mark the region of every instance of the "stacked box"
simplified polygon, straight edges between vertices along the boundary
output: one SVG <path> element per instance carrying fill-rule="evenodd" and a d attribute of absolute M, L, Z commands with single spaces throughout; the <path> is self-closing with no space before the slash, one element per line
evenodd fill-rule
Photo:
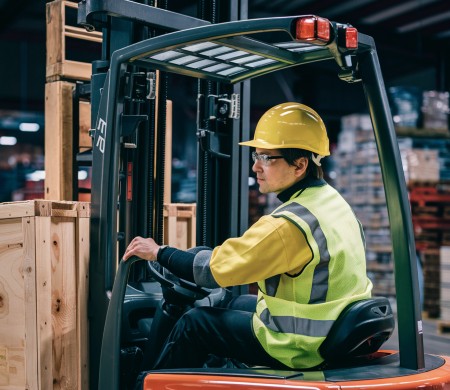
<path fill-rule="evenodd" d="M 387 269 L 375 271 L 373 267 L 368 271 L 368 278 L 372 281 L 373 285 L 373 290 L 372 292 L 374 296 L 378 296 L 395 297 L 395 284 L 394 275 L 391 271 Z"/>
<path fill-rule="evenodd" d="M 421 118 L 422 96 L 422 92 L 419 88 L 404 86 L 397 86 L 388 88 L 388 95 L 390 106 L 392 113 L 395 126 L 406 128 L 418 128 L 420 124 Z"/>
<path fill-rule="evenodd" d="M 342 118 L 342 131 L 339 136 L 336 154 L 336 187 L 353 208 L 356 215 L 363 225 L 366 241 L 366 255 L 368 266 L 368 273 L 374 285 L 374 295 L 395 296 L 395 286 L 391 256 L 392 249 L 385 195 L 378 155 L 371 123 L 370 116 L 357 114 L 347 116 Z"/>
<path fill-rule="evenodd" d="M 440 312 L 441 320 L 450 323 L 450 246 L 444 246 L 440 248 L 440 282 Z"/>
<path fill-rule="evenodd" d="M 402 151 L 402 161 L 404 169 L 405 177 L 408 182 L 438 182 L 440 177 L 439 170 L 440 168 L 438 154 L 438 150 L 417 149 L 413 148 Z"/>
<path fill-rule="evenodd" d="M 448 132 L 448 124 L 449 102 L 449 92 L 428 91 L 424 91 L 423 94 L 422 110 L 423 114 L 423 127 L 427 129 L 439 130 L 443 130 Z"/>
<path fill-rule="evenodd" d="M 391 255 L 392 247 L 389 222 L 379 160 L 369 115 L 354 114 L 342 118 L 342 130 L 339 136 L 335 155 L 336 187 L 351 205 L 363 225 L 367 244 L 366 255 L 369 275 L 374 283 L 374 294 L 395 295 Z M 442 138 L 405 137 L 398 139 L 404 174 L 410 189 L 410 197 L 416 244 L 416 248 L 422 251 L 427 250 L 425 258 L 429 261 L 424 265 L 426 310 L 429 316 L 436 317 L 439 312 L 439 283 L 437 259 L 429 250 L 436 250 L 445 242 L 450 242 L 450 235 L 444 232 L 450 229 L 450 203 L 450 188 L 443 188 L 446 179 L 450 179 L 450 139 Z M 417 94 L 406 94 L 406 98 L 418 101 Z M 407 116 L 402 119 L 402 125 L 407 126 Z M 403 104 L 406 108 L 406 103 L 400 100 L 396 103 Z M 405 91 L 398 91 L 402 97 Z"/>
<path fill-rule="evenodd" d="M 401 137 L 398 140 L 406 180 L 412 182 L 416 181 L 425 182 L 434 182 L 450 180 L 450 139 L 442 138 L 423 138 Z"/>
<path fill-rule="evenodd" d="M 89 243 L 89 203 L 80 202 L 24 201 L 26 202 L 0 203 L 0 389 L 88 389 L 88 318 L 87 314 Z"/>

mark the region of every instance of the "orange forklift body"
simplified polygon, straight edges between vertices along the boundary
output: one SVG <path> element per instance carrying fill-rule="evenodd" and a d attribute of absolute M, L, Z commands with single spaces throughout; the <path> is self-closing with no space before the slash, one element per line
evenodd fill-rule
<path fill-rule="evenodd" d="M 401 376 L 385 377 L 377 379 L 350 380 L 343 380 L 335 381 L 331 378 L 327 380 L 323 379 L 325 373 L 320 371 L 292 372 L 292 379 L 287 375 L 284 379 L 249 377 L 244 377 L 225 375 L 200 373 L 196 374 L 168 372 L 156 372 L 148 374 L 144 381 L 143 390 L 190 390 L 197 388 L 216 390 L 224 389 L 243 390 L 269 390 L 273 389 L 296 390 L 320 390 L 343 389 L 359 389 L 382 390 L 386 389 L 407 390 L 419 389 L 426 390 L 450 389 L 450 357 L 444 356 L 445 362 L 442 366 L 430 371 Z M 376 370 L 376 365 L 372 368 Z M 319 379 L 314 380 L 315 376 Z"/>

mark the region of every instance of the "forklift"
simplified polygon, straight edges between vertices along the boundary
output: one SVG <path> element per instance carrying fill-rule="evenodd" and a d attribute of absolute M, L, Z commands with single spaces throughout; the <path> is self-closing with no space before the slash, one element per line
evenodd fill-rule
<path fill-rule="evenodd" d="M 315 15 L 302 15 L 248 20 L 246 1 L 200 1 L 198 18 L 169 11 L 165 3 L 162 7 L 130 1 L 84 0 L 79 3 L 78 22 L 89 30 L 102 29 L 106 43 L 101 60 L 94 62 L 91 84 L 79 86 L 80 95 L 90 94 L 93 146 L 90 156 L 79 156 L 79 162 L 89 160 L 92 165 L 90 261 L 89 280 L 90 388 L 104 390 L 200 387 L 211 388 L 286 388 L 311 389 L 364 388 L 423 389 L 450 388 L 450 357 L 424 354 L 416 258 L 411 215 L 397 141 L 374 40 L 348 24 L 335 22 Z M 168 82 L 171 76 L 195 78 L 198 83 L 196 131 L 192 136 L 197 138 L 197 245 L 214 247 L 230 237 L 242 234 L 248 226 L 248 190 L 249 150 L 237 147 L 239 141 L 250 138 L 249 92 L 251 79 L 288 68 L 301 72 L 300 65 L 333 62 L 343 83 L 359 84 L 364 90 L 377 144 L 390 221 L 397 296 L 398 351 L 379 349 L 393 331 L 394 321 L 389 302 L 384 298 L 372 298 L 368 303 L 345 310 L 328 336 L 321 351 L 326 364 L 318 370 L 278 370 L 268 367 L 246 367 L 239 365 L 214 368 L 150 370 L 145 366 L 155 360 L 167 335 L 181 313 L 193 306 L 215 304 L 225 291 L 203 288 L 178 278 L 153 263 L 134 258 L 124 262 L 120 256 L 135 235 L 153 238 L 163 245 L 163 219 Z M 248 293 L 248 285 L 230 288 L 232 294 Z"/>

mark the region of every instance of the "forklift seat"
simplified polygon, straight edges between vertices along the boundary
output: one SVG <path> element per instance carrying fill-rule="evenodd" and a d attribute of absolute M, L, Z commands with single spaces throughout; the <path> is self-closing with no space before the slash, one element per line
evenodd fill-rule
<path fill-rule="evenodd" d="M 392 335 L 395 325 L 394 316 L 388 299 L 383 297 L 376 297 L 359 301 L 353 302 L 346 307 L 332 326 L 329 333 L 319 349 L 320 354 L 324 358 L 326 365 L 340 365 L 358 358 L 370 355 L 377 351 L 381 346 Z"/>

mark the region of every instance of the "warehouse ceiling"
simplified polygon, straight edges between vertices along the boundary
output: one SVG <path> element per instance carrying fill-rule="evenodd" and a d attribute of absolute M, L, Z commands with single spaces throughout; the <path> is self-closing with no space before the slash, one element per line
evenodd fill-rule
<path fill-rule="evenodd" d="M 248 0 L 249 8 L 249 18 L 310 14 L 314 14 L 342 23 L 350 23 L 361 31 L 374 37 L 379 55 L 386 84 L 390 83 L 397 79 L 423 71 L 433 69 L 434 84 L 429 89 L 450 89 L 450 76 L 445 74 L 450 65 L 450 0 Z M 46 31 L 45 12 L 45 0 L 0 0 L 0 49 L 4 60 L 0 61 L 0 72 L 2 79 L 0 86 L 0 109 L 8 109 L 43 110 L 43 85 L 45 81 L 45 35 Z M 195 16 L 197 0 L 168 0 L 169 9 Z"/>
<path fill-rule="evenodd" d="M 384 70 L 385 78 L 390 79 L 419 71 L 425 68 L 431 67 L 442 68 L 449 59 L 450 43 L 450 0 L 288 0 L 248 0 L 249 8 L 249 18 L 312 14 L 327 18 L 336 22 L 353 24 L 358 30 L 374 37 Z M 187 12 L 188 5 L 195 5 L 197 1 L 187 0 L 173 2 L 180 12 Z M 445 83 L 445 79 L 438 82 Z"/>
<path fill-rule="evenodd" d="M 414 72 L 428 66 L 440 66 L 440 61 L 444 61 L 450 47 L 450 0 L 444 0 L 328 0 L 292 0 L 288 2 L 283 0 L 251 0 L 250 13 L 252 17 L 287 14 L 315 14 L 342 23 L 350 23 L 364 33 L 374 37 L 383 65 L 385 77 L 394 78 L 409 72 Z"/>

